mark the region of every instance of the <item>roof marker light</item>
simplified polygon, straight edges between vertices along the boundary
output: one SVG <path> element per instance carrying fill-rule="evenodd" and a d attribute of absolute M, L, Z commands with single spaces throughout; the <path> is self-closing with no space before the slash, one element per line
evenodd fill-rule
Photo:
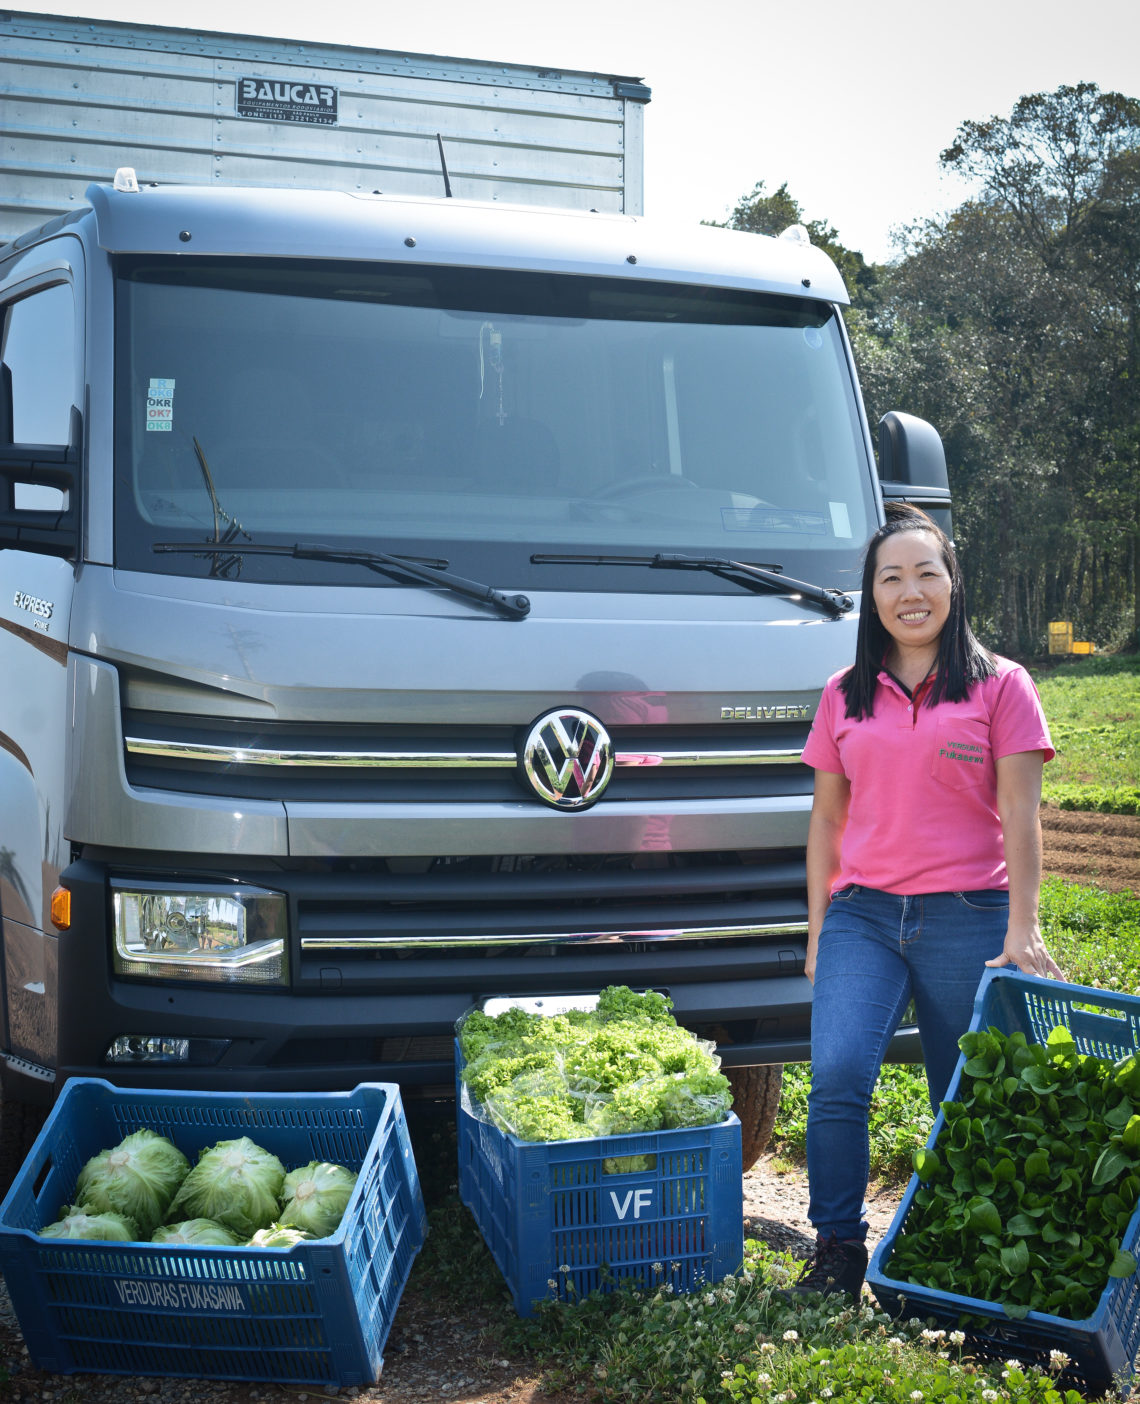
<path fill-rule="evenodd" d="M 780 234 L 780 238 L 801 246 L 810 246 L 811 242 L 808 230 L 801 224 L 796 223 L 788 227 Z"/>
<path fill-rule="evenodd" d="M 127 193 L 139 193 L 139 186 L 136 173 L 134 168 L 125 166 L 117 169 L 113 179 L 113 188 L 117 191 Z"/>

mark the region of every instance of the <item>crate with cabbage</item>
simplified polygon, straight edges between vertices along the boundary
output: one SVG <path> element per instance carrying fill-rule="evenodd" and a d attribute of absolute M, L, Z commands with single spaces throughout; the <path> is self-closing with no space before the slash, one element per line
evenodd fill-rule
<path fill-rule="evenodd" d="M 544 1142 L 705 1126 L 723 1121 L 731 1109 L 731 1092 L 712 1045 L 676 1024 L 670 998 L 657 992 L 637 993 L 625 985 L 606 987 L 589 1008 L 568 1007 L 552 1015 L 511 1006 L 496 1014 L 471 1009 L 457 1025 L 463 1109 L 523 1141 Z"/>
<path fill-rule="evenodd" d="M 59 1220 L 39 1230 L 41 1237 L 176 1244 L 289 1248 L 300 1242 L 325 1238 L 336 1232 L 355 1187 L 357 1174 L 344 1166 L 316 1160 L 287 1172 L 280 1159 L 247 1137 L 220 1141 L 202 1150 L 194 1167 L 174 1142 L 144 1127 L 87 1160 L 77 1177 L 72 1204 L 63 1206 Z"/>

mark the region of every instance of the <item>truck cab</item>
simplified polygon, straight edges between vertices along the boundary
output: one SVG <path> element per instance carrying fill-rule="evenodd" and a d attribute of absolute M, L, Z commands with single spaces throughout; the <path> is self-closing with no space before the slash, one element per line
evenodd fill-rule
<path fill-rule="evenodd" d="M 768 1140 L 783 1064 L 809 1055 L 804 852 L 813 778 L 799 757 L 825 680 L 853 659 L 862 553 L 890 494 L 948 507 L 938 435 L 922 422 L 891 415 L 883 433 L 880 482 L 841 313 L 847 294 L 831 260 L 803 239 L 659 226 L 634 216 L 330 192 L 134 185 L 125 178 L 0 252 L 0 670 L 12 683 L 0 695 L 0 818 L 4 1116 L 47 1102 L 69 1075 L 99 1075 L 132 1086 L 323 1090 L 383 1079 L 432 1097 L 451 1088 L 453 1023 L 486 997 L 584 994 L 614 983 L 667 991 L 680 1021 L 714 1042 L 737 1091 L 748 1164 Z"/>

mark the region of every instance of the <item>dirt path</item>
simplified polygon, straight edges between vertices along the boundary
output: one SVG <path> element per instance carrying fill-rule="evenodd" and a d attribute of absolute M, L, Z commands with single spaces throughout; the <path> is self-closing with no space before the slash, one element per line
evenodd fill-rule
<path fill-rule="evenodd" d="M 1110 891 L 1128 891 L 1140 896 L 1140 816 L 1063 811 L 1052 806 L 1044 806 L 1041 811 L 1045 873 L 1072 882 L 1093 884 Z"/>

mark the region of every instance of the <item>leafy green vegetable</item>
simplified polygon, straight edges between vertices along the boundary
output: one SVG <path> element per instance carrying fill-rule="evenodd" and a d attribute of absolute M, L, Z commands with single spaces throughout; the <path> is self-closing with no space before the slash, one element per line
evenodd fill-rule
<path fill-rule="evenodd" d="M 652 992 L 639 994 L 624 986 L 610 986 L 600 994 L 596 1009 L 546 1017 L 511 1008 L 495 1018 L 477 1010 L 464 1017 L 457 1034 L 464 1059 L 463 1082 L 476 1110 L 504 1130 L 526 1141 L 550 1141 L 711 1124 L 723 1120 L 731 1104 L 729 1085 L 712 1048 L 675 1023 L 668 997 Z"/>
<path fill-rule="evenodd" d="M 275 1223 L 272 1223 L 254 1233 L 249 1239 L 247 1246 L 261 1248 L 289 1249 L 302 1242 L 313 1240 L 316 1236 L 308 1231 Z"/>
<path fill-rule="evenodd" d="M 190 1167 L 186 1156 L 169 1140 L 144 1127 L 127 1136 L 113 1149 L 102 1151 L 88 1160 L 79 1172 L 74 1199 L 96 1213 L 113 1213 L 130 1217 L 146 1239 L 164 1219 L 174 1196 Z"/>
<path fill-rule="evenodd" d="M 285 1176 L 284 1167 L 276 1156 L 258 1146 L 247 1137 L 220 1142 L 202 1151 L 197 1164 L 190 1170 L 175 1196 L 167 1215 L 168 1221 L 199 1217 L 213 1219 L 244 1239 L 276 1220 L 279 1210 L 279 1199 Z"/>
<path fill-rule="evenodd" d="M 113 1211 L 101 1212 L 95 1210 L 89 1205 L 78 1207 L 65 1207 L 66 1212 L 61 1219 L 39 1230 L 40 1237 L 113 1241 L 139 1241 L 140 1235 L 136 1222 L 128 1216 Z"/>
<path fill-rule="evenodd" d="M 1140 1119 L 1131 1097 L 1140 1095 L 1140 1059 L 1131 1056 L 1119 1063 L 1080 1053 L 1070 1031 L 1058 1026 L 1043 1044 L 1030 1044 L 1025 1035 L 992 1029 L 970 1031 L 959 1042 L 965 1058 L 957 1101 L 942 1103 L 944 1122 L 934 1148 L 917 1151 L 913 1160 L 920 1183 L 888 1264 L 891 1277 L 1001 1305 L 1008 1316 L 1020 1320 L 1031 1310 L 1081 1321 L 1091 1315 L 1110 1278 L 1130 1276 L 1137 1259 L 1121 1243 L 1140 1197 Z"/>
<path fill-rule="evenodd" d="M 236 1246 L 242 1241 L 226 1227 L 210 1219 L 204 1218 L 196 1218 L 157 1228 L 151 1238 L 151 1242 L 167 1244 L 182 1244 L 200 1246 Z"/>
<path fill-rule="evenodd" d="M 279 1220 L 280 1225 L 306 1230 L 316 1238 L 327 1237 L 336 1231 L 350 1200 L 358 1175 L 343 1166 L 324 1162 L 312 1161 L 307 1165 L 286 1174 L 281 1193 L 283 1207 Z"/>

